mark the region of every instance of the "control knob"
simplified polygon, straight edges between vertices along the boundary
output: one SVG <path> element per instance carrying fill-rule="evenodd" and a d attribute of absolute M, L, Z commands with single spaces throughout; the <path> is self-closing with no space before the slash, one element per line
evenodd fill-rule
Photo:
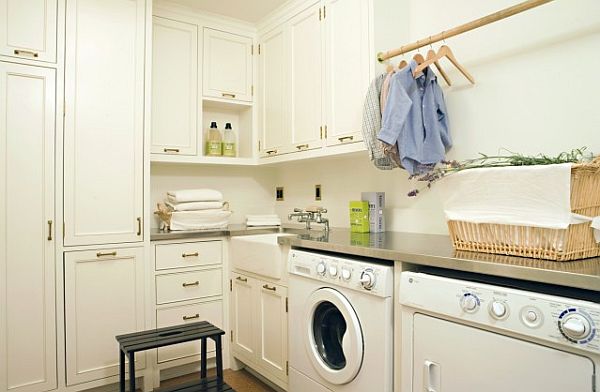
<path fill-rule="evenodd" d="M 333 265 L 329 267 L 329 273 L 331 277 L 336 277 L 338 273 L 338 271 L 337 266 Z"/>
<path fill-rule="evenodd" d="M 326 266 L 324 262 L 322 261 L 316 266 L 316 270 L 319 275 L 325 275 L 326 270 Z"/>
<path fill-rule="evenodd" d="M 365 269 L 365 270 L 361 272 L 360 278 L 360 282 L 363 288 L 367 289 L 368 290 L 372 289 L 375 284 L 375 279 L 376 281 L 375 275 L 372 269 Z"/>
<path fill-rule="evenodd" d="M 592 326 L 589 320 L 584 316 L 579 313 L 574 313 L 566 316 L 561 320 L 559 320 L 559 328 L 563 335 L 569 339 L 576 341 L 583 340 L 590 336 L 592 330 Z"/>
<path fill-rule="evenodd" d="M 497 301 L 493 301 L 490 307 L 490 312 L 492 316 L 498 319 L 504 318 L 507 314 L 507 308 L 505 304 L 501 302 Z"/>
<path fill-rule="evenodd" d="M 347 281 L 348 280 L 350 280 L 351 276 L 351 271 L 349 269 L 343 268 L 342 267 L 341 274 L 342 278 Z"/>
<path fill-rule="evenodd" d="M 467 312 L 471 313 L 476 311 L 479 305 L 479 300 L 474 294 L 470 293 L 467 293 L 462 296 L 460 304 L 462 309 L 466 312 Z"/>

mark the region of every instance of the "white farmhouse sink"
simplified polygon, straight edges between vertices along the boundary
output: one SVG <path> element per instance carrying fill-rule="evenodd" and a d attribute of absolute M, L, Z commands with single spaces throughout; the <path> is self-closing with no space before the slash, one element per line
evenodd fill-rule
<path fill-rule="evenodd" d="M 286 275 L 287 255 L 289 251 L 289 246 L 278 245 L 278 238 L 282 236 L 292 236 L 294 234 L 276 233 L 271 234 L 251 235 L 231 237 L 230 258 L 233 269 L 244 271 L 275 279 L 283 279 Z"/>

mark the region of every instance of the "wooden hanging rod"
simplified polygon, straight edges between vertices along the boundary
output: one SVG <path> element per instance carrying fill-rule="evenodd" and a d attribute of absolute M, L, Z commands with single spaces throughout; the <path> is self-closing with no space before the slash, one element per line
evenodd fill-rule
<path fill-rule="evenodd" d="M 400 47 L 400 48 L 378 53 L 377 58 L 380 63 L 388 59 L 443 40 L 492 23 L 539 6 L 555 0 L 529 0 L 477 19 L 418 41 Z"/>

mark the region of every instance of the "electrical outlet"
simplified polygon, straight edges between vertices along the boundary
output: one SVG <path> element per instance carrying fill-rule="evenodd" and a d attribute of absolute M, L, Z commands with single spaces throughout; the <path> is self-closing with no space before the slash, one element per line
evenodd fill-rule
<path fill-rule="evenodd" d="M 276 187 L 276 201 L 284 201 L 284 188 L 282 187 Z"/>
<path fill-rule="evenodd" d="M 321 186 L 322 185 L 318 184 L 316 185 L 315 186 L 315 199 L 316 201 L 320 201 L 322 197 L 322 193 Z"/>

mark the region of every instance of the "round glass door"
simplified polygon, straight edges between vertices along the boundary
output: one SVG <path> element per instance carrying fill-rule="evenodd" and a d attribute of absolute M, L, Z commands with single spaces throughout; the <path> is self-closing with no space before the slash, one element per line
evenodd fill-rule
<path fill-rule="evenodd" d="M 314 291 L 307 301 L 306 309 L 307 331 L 308 338 L 306 342 L 308 355 L 316 371 L 326 380 L 334 384 L 344 384 L 354 380 L 362 364 L 363 356 L 363 339 L 359 321 L 354 310 L 348 300 L 339 292 L 330 288 L 325 288 Z"/>

